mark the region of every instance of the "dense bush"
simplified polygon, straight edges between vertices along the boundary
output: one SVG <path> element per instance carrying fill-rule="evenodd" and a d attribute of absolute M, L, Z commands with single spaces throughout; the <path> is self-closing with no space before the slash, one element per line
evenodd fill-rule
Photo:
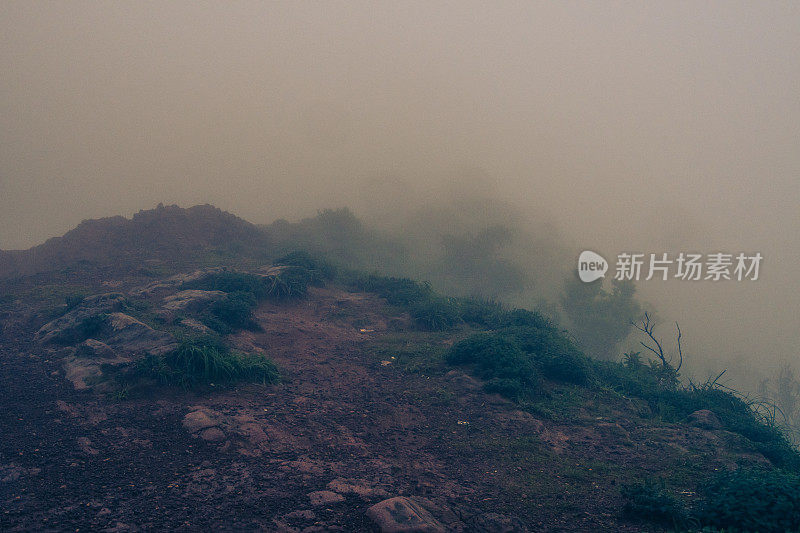
<path fill-rule="evenodd" d="M 187 282 L 181 285 L 181 289 L 189 289 L 216 290 L 229 293 L 238 292 L 244 292 L 252 294 L 255 299 L 261 299 L 267 296 L 267 289 L 264 277 L 253 274 L 230 271 L 224 271 L 211 273 L 199 279 Z"/>
<path fill-rule="evenodd" d="M 479 377 L 489 381 L 488 387 L 494 391 L 509 394 L 513 397 L 519 397 L 521 392 L 532 396 L 536 391 L 532 388 L 539 383 L 539 375 L 532 361 L 516 344 L 497 335 L 483 333 L 472 336 L 453 345 L 445 358 L 449 364 L 467 366 Z"/>
<path fill-rule="evenodd" d="M 411 310 L 411 314 L 416 323 L 422 327 L 429 330 L 447 330 L 458 324 L 461 320 L 457 303 L 451 299 L 442 297 L 433 297 L 421 301 L 414 304 Z"/>
<path fill-rule="evenodd" d="M 462 298 L 460 301 L 460 311 L 462 320 L 466 323 L 491 329 L 496 329 L 500 327 L 505 323 L 508 313 L 503 304 L 494 300 L 475 298 Z"/>
<path fill-rule="evenodd" d="M 280 270 L 269 275 L 264 278 L 267 296 L 272 299 L 277 300 L 287 300 L 295 298 L 300 298 L 306 295 L 308 286 L 314 282 L 314 275 L 302 267 L 290 266 L 279 269 Z"/>
<path fill-rule="evenodd" d="M 444 330 L 449 329 L 461 322 L 461 302 L 457 299 L 444 297 L 437 294 L 428 283 L 422 283 L 406 278 L 385 277 L 374 275 L 358 276 L 352 282 L 352 286 L 357 290 L 373 292 L 386 299 L 389 304 L 399 306 L 409 311 L 416 324 L 425 329 L 434 330 Z"/>
<path fill-rule="evenodd" d="M 683 529 L 688 521 L 688 517 L 684 506 L 672 495 L 667 490 L 663 480 L 657 481 L 650 479 L 643 482 L 622 486 L 621 492 L 625 502 L 623 508 L 623 516 L 629 519 L 649 521 L 672 527 L 676 529 Z"/>
<path fill-rule="evenodd" d="M 507 313 L 502 324 L 504 326 L 525 326 L 543 329 L 553 329 L 553 324 L 548 318 L 536 311 L 532 311 L 525 309 L 513 309 Z"/>
<path fill-rule="evenodd" d="M 575 347 L 571 340 L 561 332 L 549 326 L 516 326 L 502 330 L 501 333 L 511 339 L 525 352 L 531 354 L 539 369 L 543 374 L 551 379 L 584 385 L 589 384 L 593 379 L 593 368 L 592 361 Z"/>
<path fill-rule="evenodd" d="M 308 273 L 309 279 L 309 283 L 316 286 L 320 285 L 335 278 L 337 274 L 337 269 L 333 264 L 322 258 L 310 254 L 304 251 L 294 251 L 274 261 L 275 265 L 282 265 L 302 268 Z"/>
<path fill-rule="evenodd" d="M 356 289 L 367 292 L 373 292 L 386 299 L 389 304 L 404 307 L 410 307 L 425 300 L 429 299 L 435 294 L 428 283 L 422 283 L 406 278 L 387 277 L 371 274 L 372 275 L 362 276 L 357 278 L 354 283 Z"/>
<path fill-rule="evenodd" d="M 238 329 L 259 329 L 253 318 L 253 310 L 257 304 L 256 300 L 252 293 L 242 291 L 239 291 L 228 294 L 223 298 L 214 302 L 209 308 L 204 318 L 204 323 L 219 333 L 226 334 Z"/>
<path fill-rule="evenodd" d="M 756 413 L 746 401 L 730 391 L 711 386 L 697 386 L 681 387 L 677 374 L 671 366 L 654 361 L 645 364 L 635 352 L 627 355 L 623 363 L 603 361 L 593 363 L 598 382 L 614 389 L 627 396 L 637 397 L 646 401 L 654 414 L 669 422 L 681 422 L 694 411 L 705 409 L 713 411 L 727 430 L 738 433 L 750 440 L 759 451 L 777 466 L 785 468 L 800 468 L 800 456 L 792 447 L 785 435 L 776 427 L 767 423 Z"/>
<path fill-rule="evenodd" d="M 725 471 L 719 474 L 703 488 L 704 501 L 699 513 L 699 520 L 703 525 L 733 531 L 783 532 L 800 530 L 800 475 L 777 470 L 755 469 L 742 469 L 732 472 Z"/>
<path fill-rule="evenodd" d="M 739 470 L 718 472 L 713 478 L 699 487 L 697 502 L 693 504 L 691 509 L 668 492 L 663 481 L 647 480 L 637 484 L 623 486 L 621 490 L 624 499 L 623 514 L 627 518 L 652 522 L 682 530 L 693 524 L 698 529 L 718 531 L 779 533 L 800 530 L 800 475 L 775 469 L 757 468 L 744 468 Z"/>
<path fill-rule="evenodd" d="M 273 383 L 279 381 L 279 373 L 274 363 L 260 355 L 235 352 L 230 350 L 216 338 L 209 337 L 203 339 L 183 342 L 178 348 L 164 355 L 158 356 L 150 355 L 139 362 L 134 372 L 134 376 L 151 378 L 165 385 L 179 385 L 186 388 L 202 384 L 225 384 L 237 381 L 247 381 L 263 383 Z"/>

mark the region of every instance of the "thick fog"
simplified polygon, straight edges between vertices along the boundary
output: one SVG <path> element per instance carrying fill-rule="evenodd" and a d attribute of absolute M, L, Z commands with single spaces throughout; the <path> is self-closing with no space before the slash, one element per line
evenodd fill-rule
<path fill-rule="evenodd" d="M 135 212 L 162 202 L 186 206 L 208 202 L 257 223 L 314 215 L 318 208 L 348 206 L 371 222 L 397 228 L 422 205 L 479 195 L 510 203 L 533 234 L 555 236 L 573 256 L 588 248 L 613 260 L 619 252 L 760 252 L 764 257 L 759 281 L 639 282 L 639 296 L 657 309 L 664 338 L 672 337 L 671 321 L 680 320 L 692 371 L 699 375 L 729 366 L 742 378 L 758 379 L 755 369 L 797 359 L 800 264 L 800 3 L 673 2 L 625 3 L 445 2 L 266 2 L 5 2 L 0 7 L 0 249 L 26 248 L 69 230 L 83 219 Z"/>

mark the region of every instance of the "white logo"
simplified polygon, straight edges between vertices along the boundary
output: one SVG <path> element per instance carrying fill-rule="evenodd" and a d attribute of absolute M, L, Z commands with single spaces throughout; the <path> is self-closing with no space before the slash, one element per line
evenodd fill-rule
<path fill-rule="evenodd" d="M 591 251 L 583 251 L 580 255 L 578 261 L 578 270 L 579 278 L 584 282 L 591 282 L 603 277 L 608 269 L 608 263 L 603 257 L 596 253 Z"/>

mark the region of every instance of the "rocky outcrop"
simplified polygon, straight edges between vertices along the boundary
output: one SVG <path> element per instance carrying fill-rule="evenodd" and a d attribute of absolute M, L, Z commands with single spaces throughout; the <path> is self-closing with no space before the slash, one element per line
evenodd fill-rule
<path fill-rule="evenodd" d="M 174 337 L 168 333 L 155 330 L 138 320 L 128 315 L 121 313 L 110 313 L 108 317 L 110 331 L 104 342 L 118 354 L 137 355 L 161 355 L 177 347 L 177 343 Z"/>
<path fill-rule="evenodd" d="M 225 293 L 221 291 L 198 290 L 194 289 L 192 290 L 184 290 L 168 296 L 164 298 L 163 308 L 168 311 L 197 312 L 201 311 L 209 304 L 224 297 Z"/>
<path fill-rule="evenodd" d="M 62 316 L 42 326 L 35 335 L 35 340 L 42 343 L 52 343 L 73 344 L 84 341 L 86 337 L 95 335 L 96 331 L 90 331 L 88 322 L 107 313 L 120 310 L 125 302 L 125 297 L 118 293 L 106 293 L 85 298 L 79 305 Z M 99 321 L 90 327 L 94 329 L 100 326 Z"/>
<path fill-rule="evenodd" d="M 425 509 L 412 499 L 405 497 L 394 497 L 380 502 L 370 507 L 367 511 L 367 515 L 378 527 L 382 533 L 444 533 L 445 527 L 438 521 Z"/>
<path fill-rule="evenodd" d="M 180 273 L 148 284 L 142 287 L 137 288 L 130 291 L 131 296 L 146 296 L 151 295 L 160 291 L 169 291 L 174 290 L 182 285 L 205 277 L 212 273 L 219 272 L 225 269 L 219 267 L 211 267 L 187 273 Z"/>
<path fill-rule="evenodd" d="M 76 390 L 87 390 L 99 383 L 103 375 L 102 368 L 108 366 L 115 367 L 124 366 L 147 355 L 161 355 L 177 347 L 176 339 L 168 333 L 155 330 L 137 319 L 119 311 L 124 306 L 125 300 L 123 294 L 110 293 L 88 297 L 74 309 L 41 327 L 34 338 L 42 344 L 59 344 L 75 347 L 67 349 L 62 364 L 66 379 L 72 383 Z"/>

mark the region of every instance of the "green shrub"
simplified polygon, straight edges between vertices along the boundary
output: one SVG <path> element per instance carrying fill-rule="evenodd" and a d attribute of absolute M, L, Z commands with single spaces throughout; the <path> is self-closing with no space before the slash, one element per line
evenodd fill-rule
<path fill-rule="evenodd" d="M 411 310 L 411 314 L 416 323 L 425 329 L 437 331 L 446 330 L 451 328 L 460 322 L 461 320 L 457 304 L 452 299 L 441 297 L 434 297 L 416 303 Z"/>
<path fill-rule="evenodd" d="M 530 392 L 525 387 L 521 381 L 517 379 L 501 378 L 495 377 L 486 382 L 484 386 L 484 391 L 491 393 L 495 393 L 517 402 L 524 400 Z"/>
<path fill-rule="evenodd" d="M 187 388 L 202 384 L 226 384 L 238 381 L 246 381 L 264 383 L 276 383 L 279 379 L 279 373 L 276 366 L 268 359 L 257 354 L 248 354 L 231 351 L 217 339 L 209 337 L 197 340 L 185 341 L 176 349 L 162 356 L 149 355 L 138 364 L 134 372 L 135 376 L 152 378 L 165 385 L 178 385 Z"/>
<path fill-rule="evenodd" d="M 310 254 L 304 251 L 294 251 L 274 261 L 275 265 L 283 265 L 303 268 L 309 275 L 310 284 L 317 286 L 335 278 L 337 274 L 337 269 L 333 264 L 319 257 Z"/>
<path fill-rule="evenodd" d="M 800 475 L 777 470 L 755 469 L 742 469 L 731 472 L 721 472 L 703 488 L 704 501 L 699 513 L 699 519 L 702 525 L 733 531 L 783 532 L 800 530 Z"/>
<path fill-rule="evenodd" d="M 677 374 L 671 366 L 654 361 L 644 364 L 638 353 L 626 354 L 624 363 L 608 362 L 592 362 L 597 381 L 613 388 L 623 394 L 640 398 L 646 401 L 654 414 L 668 421 L 682 422 L 694 411 L 705 409 L 713 411 L 727 430 L 738 433 L 751 441 L 758 450 L 774 464 L 782 468 L 800 468 L 800 456 L 782 432 L 759 417 L 746 401 L 730 391 L 710 386 L 680 388 Z"/>
<path fill-rule="evenodd" d="M 542 329 L 553 329 L 554 327 L 550 319 L 536 311 L 532 311 L 518 308 L 508 312 L 504 319 L 503 326 L 524 326 Z"/>
<path fill-rule="evenodd" d="M 275 300 L 286 300 L 294 298 L 300 298 L 306 295 L 308 286 L 313 282 L 313 275 L 303 268 L 299 267 L 286 267 L 275 273 L 265 277 L 266 291 L 267 296 Z"/>
<path fill-rule="evenodd" d="M 648 521 L 674 527 L 676 529 L 683 529 L 688 521 L 688 514 L 683 505 L 667 491 L 663 479 L 659 482 L 650 479 L 643 482 L 622 486 L 621 492 L 625 502 L 623 508 L 623 516 L 630 519 Z"/>
<path fill-rule="evenodd" d="M 593 381 L 593 368 L 592 361 L 586 356 L 561 332 L 549 325 L 539 321 L 538 315 L 528 317 L 540 325 L 519 326 L 503 329 L 502 333 L 512 340 L 525 352 L 531 354 L 540 371 L 546 376 L 551 379 L 583 385 L 587 385 Z"/>
<path fill-rule="evenodd" d="M 302 297 L 306 294 L 308 285 L 314 282 L 315 274 L 301 266 L 284 266 L 268 276 L 229 271 L 215 272 L 196 280 L 182 284 L 181 289 L 219 290 L 224 292 L 240 294 L 247 293 L 257 302 L 266 299 L 283 300 Z"/>
<path fill-rule="evenodd" d="M 204 322 L 210 327 L 219 333 L 226 334 L 238 329 L 257 329 L 258 326 L 253 319 L 253 310 L 257 304 L 255 297 L 249 292 L 238 291 L 228 294 L 223 298 L 214 302 L 209 308 L 205 317 Z"/>
<path fill-rule="evenodd" d="M 503 325 L 507 317 L 508 313 L 502 303 L 493 300 L 476 298 L 464 298 L 459 300 L 461 318 L 464 322 L 490 329 L 497 329 Z"/>
<path fill-rule="evenodd" d="M 354 284 L 356 289 L 367 292 L 373 292 L 386 299 L 389 304 L 404 307 L 410 307 L 414 304 L 429 299 L 433 296 L 433 291 L 428 283 L 422 283 L 406 278 L 385 277 L 373 274 L 366 276 L 362 276 L 356 279 Z"/>
<path fill-rule="evenodd" d="M 214 272 L 196 280 L 188 282 L 182 284 L 180 288 L 187 289 L 216 290 L 229 293 L 238 292 L 246 292 L 252 294 L 254 298 L 258 300 L 263 298 L 267 295 L 266 284 L 263 276 L 232 271 L 223 271 L 221 272 Z"/>
<path fill-rule="evenodd" d="M 483 379 L 490 380 L 495 378 L 516 381 L 523 390 L 537 384 L 539 380 L 538 373 L 530 358 L 515 344 L 497 335 L 480 333 L 472 336 L 453 345 L 446 356 L 446 360 L 449 364 L 467 366 L 471 368 L 476 375 Z M 509 389 L 511 384 L 505 383 L 502 387 Z M 492 387 L 499 387 L 500 383 L 496 382 Z"/>

